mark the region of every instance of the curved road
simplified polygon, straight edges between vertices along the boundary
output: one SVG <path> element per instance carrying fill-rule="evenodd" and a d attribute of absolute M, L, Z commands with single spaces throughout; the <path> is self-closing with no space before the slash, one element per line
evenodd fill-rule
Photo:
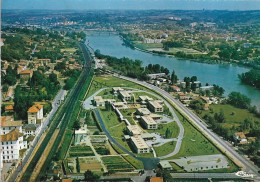
<path fill-rule="evenodd" d="M 208 129 L 199 117 L 186 107 L 180 102 L 167 92 L 155 86 L 148 83 L 127 77 L 123 76 L 113 75 L 115 76 L 126 80 L 131 81 L 136 83 L 147 87 L 160 93 L 174 103 L 182 112 L 184 114 L 201 130 L 199 131 L 203 131 L 205 135 L 221 149 L 226 154 L 234 160 L 235 162 L 240 164 L 243 168 L 243 170 L 249 173 L 254 175 L 254 179 L 255 179 L 260 181 L 259 168 L 256 166 L 250 161 L 243 156 L 237 153 L 226 141 L 222 139 L 216 134 Z"/>

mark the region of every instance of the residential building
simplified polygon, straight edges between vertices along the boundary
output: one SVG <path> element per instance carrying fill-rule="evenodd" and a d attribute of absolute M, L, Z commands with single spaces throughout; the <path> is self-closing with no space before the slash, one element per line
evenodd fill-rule
<path fill-rule="evenodd" d="M 18 129 L 20 133 L 21 131 L 22 133 L 22 125 L 23 127 L 22 121 L 14 121 L 13 117 L 9 116 L 2 116 L 1 119 L 1 134 L 6 134 L 15 129 Z"/>
<path fill-rule="evenodd" d="M 127 108 L 126 104 L 123 102 L 116 102 L 112 104 L 114 105 L 113 106 L 119 109 Z"/>
<path fill-rule="evenodd" d="M 213 90 L 214 87 L 212 86 L 204 86 L 200 87 L 200 90 L 204 91 L 207 90 Z"/>
<path fill-rule="evenodd" d="M 142 104 L 146 104 L 148 101 L 152 101 L 154 99 L 149 97 L 150 96 L 139 96 L 139 99 Z"/>
<path fill-rule="evenodd" d="M 147 76 L 151 79 L 156 79 L 160 77 L 162 77 L 166 75 L 165 73 L 156 73 L 154 74 L 148 74 Z"/>
<path fill-rule="evenodd" d="M 6 105 L 5 108 L 5 112 L 10 113 L 10 112 L 14 112 L 14 110 L 13 105 Z"/>
<path fill-rule="evenodd" d="M 41 126 L 40 124 L 25 124 L 23 128 L 23 133 L 28 136 L 33 135 L 37 135 L 39 133 Z"/>
<path fill-rule="evenodd" d="M 181 91 L 179 87 L 177 86 L 172 86 L 172 89 L 176 92 L 180 92 Z"/>
<path fill-rule="evenodd" d="M 100 106 L 105 106 L 105 102 L 101 96 L 94 96 L 94 103 L 97 107 Z"/>
<path fill-rule="evenodd" d="M 151 116 L 147 115 L 145 116 L 141 116 L 141 121 L 143 125 L 146 129 L 157 129 L 158 127 L 158 125 Z"/>
<path fill-rule="evenodd" d="M 163 112 L 163 106 L 159 103 L 157 102 L 159 101 L 149 101 L 148 104 L 149 108 L 154 112 Z"/>
<path fill-rule="evenodd" d="M 135 135 L 137 136 L 132 136 L 130 142 L 131 140 L 131 144 L 132 144 L 134 149 L 136 153 L 148 153 L 150 152 L 150 148 L 146 143 L 143 138 L 139 135 Z"/>
<path fill-rule="evenodd" d="M 152 113 L 146 108 L 138 108 L 137 111 L 138 114 L 142 116 L 149 115 Z"/>
<path fill-rule="evenodd" d="M 124 91 L 119 91 L 119 94 L 122 99 L 127 101 L 128 99 L 128 101 L 131 100 L 131 94 L 130 96 L 129 92 L 122 90 Z"/>
<path fill-rule="evenodd" d="M 5 97 L 5 101 L 11 101 L 9 100 L 13 99 L 14 90 L 11 88 L 9 88 L 7 92 Z"/>
<path fill-rule="evenodd" d="M 242 132 L 236 132 L 238 133 L 234 133 L 233 136 L 234 139 L 237 143 L 242 144 L 246 144 L 247 142 L 247 140 L 245 134 Z"/>
<path fill-rule="evenodd" d="M 28 114 L 28 124 L 41 124 L 43 120 L 43 106 L 38 104 L 36 105 L 34 105 L 30 108 L 29 109 L 27 112 Z"/>
<path fill-rule="evenodd" d="M 33 71 L 31 70 L 22 70 L 24 71 L 20 71 L 19 75 L 20 73 L 20 78 L 25 79 L 23 80 L 28 80 L 32 77 L 33 73 Z"/>
<path fill-rule="evenodd" d="M 184 93 L 180 92 L 179 94 L 178 92 L 178 96 L 180 100 L 185 100 L 186 99 L 186 95 Z"/>
<path fill-rule="evenodd" d="M 132 136 L 136 135 L 140 135 L 142 132 L 138 125 L 128 125 L 127 128 L 127 133 Z"/>
<path fill-rule="evenodd" d="M 153 140 L 151 141 L 156 140 L 156 138 L 153 134 L 149 133 L 141 133 L 141 137 L 146 141 L 151 140 L 149 141 Z"/>
<path fill-rule="evenodd" d="M 19 159 L 19 151 L 22 149 L 27 149 L 27 142 L 23 141 L 23 134 L 18 130 L 20 129 L 15 129 L 10 132 L 6 134 L 2 135 L 1 134 L 2 150 L 3 162 L 11 162 Z"/>

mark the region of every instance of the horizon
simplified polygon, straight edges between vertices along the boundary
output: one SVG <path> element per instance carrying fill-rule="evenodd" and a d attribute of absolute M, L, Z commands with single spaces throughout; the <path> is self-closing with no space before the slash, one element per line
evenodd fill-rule
<path fill-rule="evenodd" d="M 33 0 L 35 1 L 27 0 L 3 0 L 1 4 L 3 10 L 204 10 L 218 10 L 237 11 L 260 10 L 260 0 L 183 0 L 185 1 L 177 0 L 149 0 L 151 1 L 143 0 L 98 0 L 94 1 L 88 0 L 42 0 Z"/>

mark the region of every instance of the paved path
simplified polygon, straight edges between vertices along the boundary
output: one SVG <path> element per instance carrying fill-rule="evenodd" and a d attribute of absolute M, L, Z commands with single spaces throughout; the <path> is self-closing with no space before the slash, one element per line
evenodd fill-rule
<path fill-rule="evenodd" d="M 142 85 L 154 90 L 159 93 L 160 93 L 173 102 L 173 103 L 182 113 L 183 114 L 192 121 L 194 125 L 200 129 L 209 139 L 227 155 L 237 164 L 240 164 L 238 165 L 244 168 L 242 169 L 249 173 L 254 174 L 254 179 L 260 181 L 259 168 L 246 158 L 243 156 L 237 153 L 228 143 L 219 136 L 207 128 L 207 127 L 201 119 L 179 101 L 176 99 L 174 97 L 164 90 L 160 89 L 160 88 L 150 84 L 143 81 L 138 81 L 138 80 L 123 76 L 119 76 L 115 74 L 114 75 L 114 76 Z"/>
<path fill-rule="evenodd" d="M 94 109 L 94 111 L 97 117 L 97 119 L 102 129 L 106 134 L 106 135 L 111 142 L 113 143 L 123 151 L 133 157 L 143 162 L 144 168 L 146 170 L 151 170 L 156 168 L 159 161 L 159 159 L 157 158 L 149 158 L 139 157 L 134 154 L 128 150 L 126 149 L 120 144 L 112 137 L 107 129 L 99 112 L 98 109 Z"/>

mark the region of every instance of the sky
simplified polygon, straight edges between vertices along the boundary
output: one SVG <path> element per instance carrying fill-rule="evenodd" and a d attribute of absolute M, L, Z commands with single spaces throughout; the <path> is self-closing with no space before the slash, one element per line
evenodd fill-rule
<path fill-rule="evenodd" d="M 139 10 L 148 9 L 169 9 L 194 10 L 202 10 L 200 9 L 215 10 L 260 10 L 260 0 L 2 0 L 1 3 L 2 9 L 48 9 L 52 10 L 59 9 L 76 9 L 80 10 L 97 9 L 135 9 Z"/>

